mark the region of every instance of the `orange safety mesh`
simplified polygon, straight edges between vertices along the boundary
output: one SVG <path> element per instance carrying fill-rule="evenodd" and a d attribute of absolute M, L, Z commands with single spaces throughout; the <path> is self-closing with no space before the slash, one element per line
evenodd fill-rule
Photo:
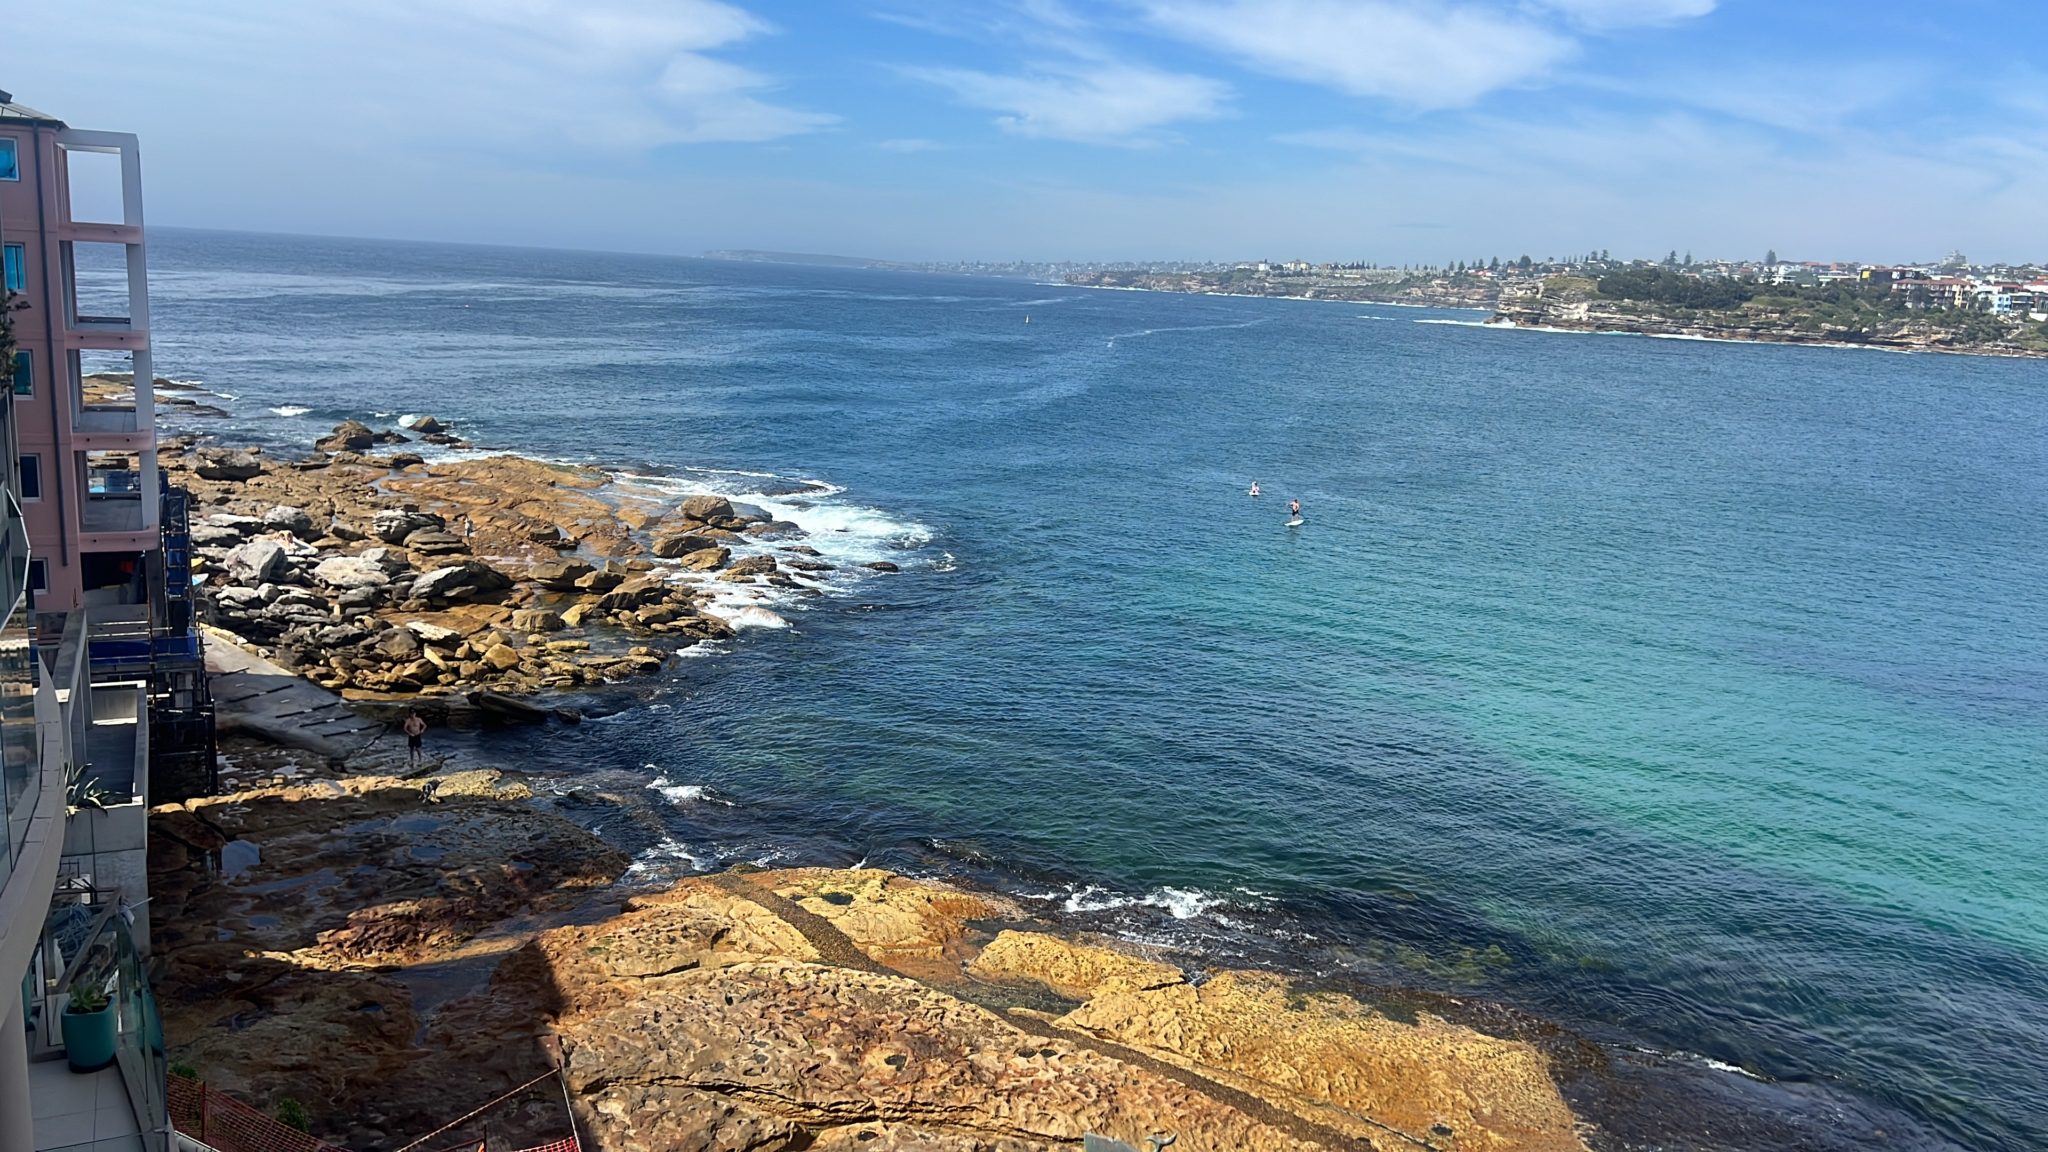
<path fill-rule="evenodd" d="M 173 1126 L 180 1132 L 220 1152 L 346 1152 L 334 1146 L 281 1123 L 253 1107 L 202 1082 L 174 1074 L 167 1075 L 167 1104 Z"/>

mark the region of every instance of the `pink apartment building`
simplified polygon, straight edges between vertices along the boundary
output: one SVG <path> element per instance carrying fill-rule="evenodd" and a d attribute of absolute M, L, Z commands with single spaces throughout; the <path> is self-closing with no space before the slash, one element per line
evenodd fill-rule
<path fill-rule="evenodd" d="M 144 604 L 153 578 L 161 581 L 158 480 L 139 154 L 135 135 L 79 130 L 0 94 L 0 244 L 4 244 L 6 287 L 15 294 L 14 326 L 19 348 L 11 372 L 20 467 L 16 480 L 34 555 L 30 581 L 38 614 Z M 133 390 L 102 384 L 89 400 L 82 378 L 94 373 L 132 373 Z M 92 166 L 91 196 L 75 196 L 74 170 Z"/>

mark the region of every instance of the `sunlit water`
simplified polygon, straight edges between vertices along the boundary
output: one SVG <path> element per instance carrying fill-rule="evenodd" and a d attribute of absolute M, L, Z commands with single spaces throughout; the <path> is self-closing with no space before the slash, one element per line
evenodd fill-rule
<path fill-rule="evenodd" d="M 301 443 L 343 418 L 431 410 L 483 445 L 624 467 L 680 489 L 775 493 L 782 477 L 828 481 L 829 495 L 788 498 L 829 556 L 898 561 L 902 574 L 843 578 L 835 595 L 777 605 L 795 628 L 750 631 L 717 658 L 686 661 L 648 708 L 498 749 L 534 751 L 597 778 L 653 782 L 669 815 L 632 844 L 653 877 L 743 859 L 882 863 L 915 870 L 968 869 L 1109 927 L 1332 970 L 1476 990 L 1542 1011 L 1615 1043 L 1691 1053 L 1798 1088 L 1770 1098 L 1843 1147 L 2048 1147 L 2048 708 L 2048 365 L 2032 362 L 1507 332 L 1413 321 L 1465 315 L 1316 303 L 1095 292 L 1013 282 L 599 255 L 164 232 L 152 250 L 158 371 L 223 392 L 227 434 Z M 1305 503 L 1306 525 L 1282 527 L 1289 497 Z"/>

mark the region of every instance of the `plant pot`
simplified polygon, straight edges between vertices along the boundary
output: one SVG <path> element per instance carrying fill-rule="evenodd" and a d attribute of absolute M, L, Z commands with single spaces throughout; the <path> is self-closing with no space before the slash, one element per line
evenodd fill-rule
<path fill-rule="evenodd" d="M 97 1012 L 83 1013 L 66 1010 L 61 1016 L 61 1028 L 69 1067 L 75 1072 L 94 1072 L 114 1063 L 116 1044 L 116 1026 L 114 1006 L 110 1004 Z"/>

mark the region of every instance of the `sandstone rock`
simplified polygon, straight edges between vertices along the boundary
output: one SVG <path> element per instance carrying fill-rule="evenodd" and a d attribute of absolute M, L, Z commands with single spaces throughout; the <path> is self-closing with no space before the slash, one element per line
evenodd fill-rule
<path fill-rule="evenodd" d="M 377 564 L 363 557 L 337 556 L 322 561 L 311 570 L 314 579 L 331 587 L 347 589 L 386 587 L 391 583 L 390 574 Z"/>
<path fill-rule="evenodd" d="M 527 633 L 550 632 L 560 630 L 564 625 L 564 618 L 553 610 L 539 609 L 523 609 L 512 612 L 511 626 L 515 631 Z"/>
<path fill-rule="evenodd" d="M 400 426 L 422 435 L 447 432 L 447 426 L 431 414 L 419 414 L 402 417 L 399 422 Z"/>
<path fill-rule="evenodd" d="M 648 626 L 671 623 L 684 615 L 682 610 L 672 604 L 662 604 L 639 609 L 634 614 L 634 618 L 641 626 Z"/>
<path fill-rule="evenodd" d="M 376 434 L 367 426 L 358 421 L 348 420 L 337 426 L 330 435 L 317 441 L 315 447 L 323 451 L 334 452 L 351 451 L 360 452 L 373 446 L 377 442 Z"/>
<path fill-rule="evenodd" d="M 426 529 L 445 529 L 445 520 L 436 514 L 398 509 L 381 509 L 373 515 L 371 526 L 372 535 L 389 544 L 402 544 L 412 533 Z"/>
<path fill-rule="evenodd" d="M 436 527 L 426 527 L 411 532 L 403 539 L 403 546 L 413 552 L 428 556 L 447 555 L 470 552 L 470 547 L 463 539 L 443 529 Z"/>
<path fill-rule="evenodd" d="M 263 473 L 263 464 L 257 457 L 245 452 L 227 452 L 216 450 L 202 450 L 193 471 L 202 479 L 218 481 L 237 481 L 251 479 Z"/>
<path fill-rule="evenodd" d="M 1144 991 L 1186 983 L 1181 970 L 1170 965 L 1141 959 L 1109 948 L 1075 943 L 1048 934 L 1005 930 L 983 947 L 968 969 L 975 977 L 992 980 L 1025 980 L 1042 985 L 1064 997 L 1085 1001 L 1107 992 Z"/>
<path fill-rule="evenodd" d="M 606 592 L 615 588 L 624 581 L 624 576 L 619 573 L 601 570 L 588 572 L 572 581 L 575 588 L 583 591 Z"/>
<path fill-rule="evenodd" d="M 714 547 L 714 542 L 703 537 L 694 535 L 681 534 L 660 536 L 653 541 L 652 550 L 655 556 L 670 559 L 683 557 L 697 551 Z"/>
<path fill-rule="evenodd" d="M 702 549 L 688 554 L 681 559 L 683 567 L 695 571 L 710 571 L 721 567 L 727 563 L 730 557 L 730 550 L 722 546 Z"/>
<path fill-rule="evenodd" d="M 568 591 L 576 588 L 578 580 L 594 571 L 593 566 L 584 561 L 573 559 L 550 559 L 538 562 L 529 567 L 527 575 L 529 579 L 545 588 L 558 591 Z"/>
<path fill-rule="evenodd" d="M 688 497 L 680 506 L 680 514 L 688 519 L 703 522 L 719 523 L 733 518 L 733 507 L 730 501 L 723 497 L 705 494 Z"/>
<path fill-rule="evenodd" d="M 387 630 L 379 635 L 374 646 L 379 653 L 394 660 L 409 660 L 417 657 L 421 647 L 418 637 L 409 629 L 395 628 Z"/>
<path fill-rule="evenodd" d="M 891 573 L 900 571 L 899 565 L 889 561 L 876 561 L 868 563 L 865 567 L 878 572 Z"/>
<path fill-rule="evenodd" d="M 483 663 L 500 670 L 508 670 L 518 667 L 522 659 L 520 652 L 508 645 L 502 643 L 491 646 L 482 653 Z"/>
<path fill-rule="evenodd" d="M 425 573 L 413 581 L 410 594 L 419 599 L 461 600 L 472 599 L 508 588 L 512 583 L 505 575 L 480 562 L 471 560 Z"/>
<path fill-rule="evenodd" d="M 1213 1067 L 1241 1075 L 1252 1091 L 1286 1107 L 1329 1104 L 1415 1134 L 1444 1123 L 1458 1135 L 1459 1146 L 1582 1152 L 1572 1114 L 1554 1085 L 1544 1055 L 1525 1042 L 1496 1038 L 1424 1014 L 1410 1025 L 1339 994 L 1298 994 L 1280 977 L 1258 973 L 1221 973 L 1197 988 L 1189 984 L 1105 992 L 1060 1020 L 1059 1025 L 1127 1044 L 1187 1067 Z M 1362 1139 L 1374 1135 L 1363 1123 L 1347 1125 Z"/>
<path fill-rule="evenodd" d="M 406 622 L 403 626 L 406 630 L 410 631 L 424 643 L 441 647 L 453 647 L 461 642 L 462 633 L 455 629 L 426 621 L 415 620 Z"/>
<path fill-rule="evenodd" d="M 279 541 L 267 538 L 259 538 L 244 542 L 227 553 L 222 562 L 222 568 L 232 580 L 239 584 L 250 585 L 282 579 L 291 569 L 291 563 L 284 547 Z"/>
<path fill-rule="evenodd" d="M 641 979 L 634 1000 L 570 1016 L 556 1025 L 568 1056 L 567 1079 L 601 1146 L 626 1152 L 660 1149 L 740 1150 L 813 1146 L 803 1132 L 882 1120 L 973 1137 L 951 1148 L 1026 1152 L 1075 1147 L 1087 1130 L 1136 1140 L 1147 1131 L 1174 1131 L 1187 1152 L 1305 1152 L 1317 1148 L 1161 1074 L 1121 1063 L 1063 1039 L 1040 1039 L 987 1011 L 901 977 L 783 960 L 762 960 Z M 850 1141 L 842 1147 L 947 1148 L 944 1144 Z"/>
<path fill-rule="evenodd" d="M 777 561 L 770 555 L 754 555 L 742 558 L 734 562 L 721 576 L 726 579 L 737 579 L 750 576 L 771 574 L 778 571 Z"/>
<path fill-rule="evenodd" d="M 424 463 L 424 458 L 417 453 L 407 452 L 399 452 L 391 455 L 386 462 L 390 468 L 397 470 L 419 465 Z"/>
<path fill-rule="evenodd" d="M 561 618 L 565 627 L 580 627 L 593 615 L 598 611 L 593 604 L 579 603 L 568 608 L 561 613 Z"/>

